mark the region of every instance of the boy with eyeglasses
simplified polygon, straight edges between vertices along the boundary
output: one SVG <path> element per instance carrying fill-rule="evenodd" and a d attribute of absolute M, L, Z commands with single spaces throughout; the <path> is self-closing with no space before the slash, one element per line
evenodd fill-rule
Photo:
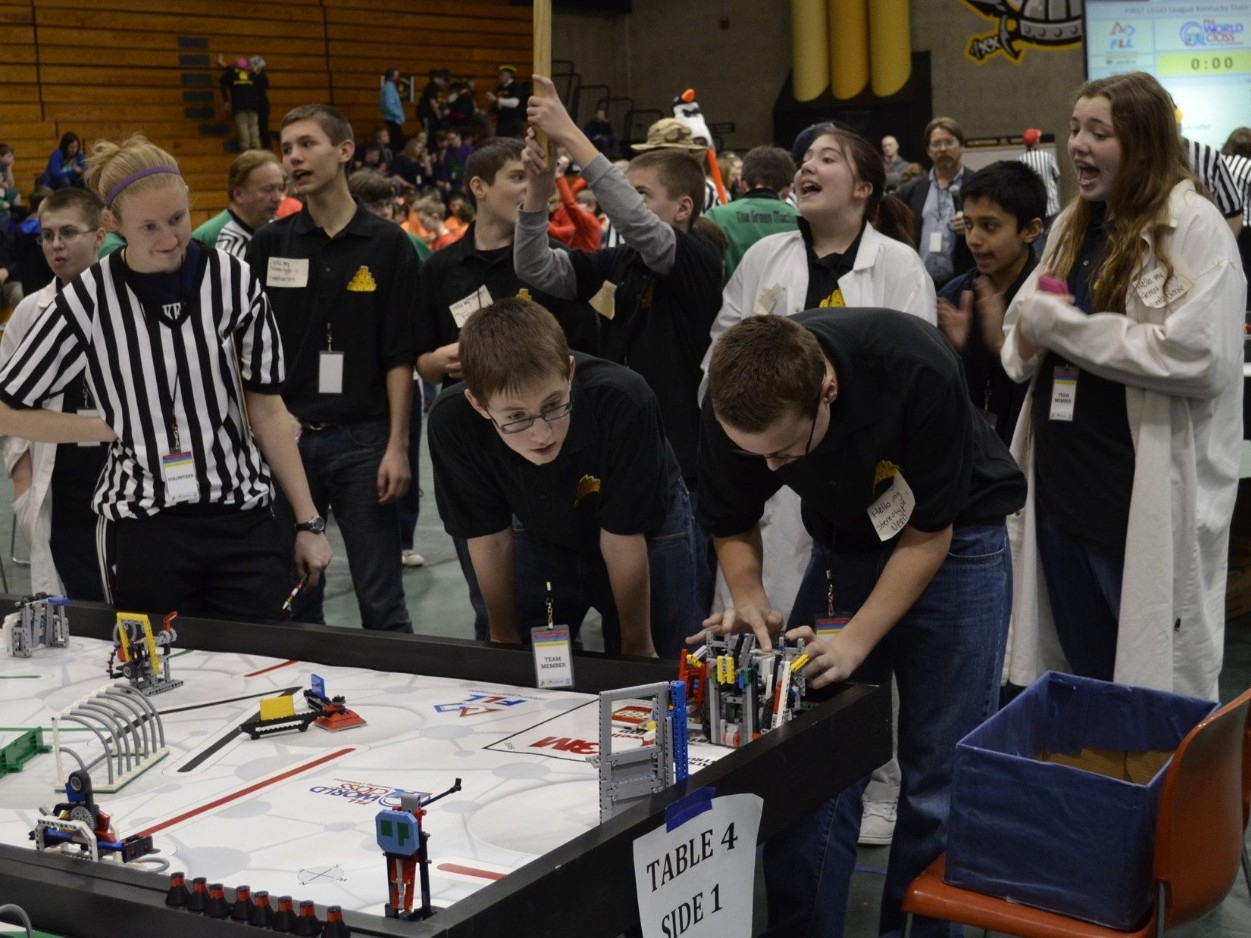
<path fill-rule="evenodd" d="M 5 462 L 14 486 L 13 514 L 30 548 L 32 590 L 84 601 L 104 602 L 95 538 L 97 518 L 90 506 L 96 481 L 105 463 L 106 447 L 99 445 L 33 443 L 15 436 L 5 439 Z M 0 362 L 7 361 L 40 314 L 53 303 L 62 288 L 95 262 L 104 237 L 101 200 L 87 189 L 65 188 L 52 193 L 40 203 L 38 214 L 41 230 L 37 238 L 56 279 L 18 304 L 0 340 Z M 49 402 L 49 408 L 74 413 L 96 410 L 83 374 L 73 380 L 63 394 Z"/>
<path fill-rule="evenodd" d="M 591 606 L 602 615 L 605 651 L 611 654 L 675 657 L 698 622 L 694 589 L 695 537 L 690 503 L 674 453 L 665 438 L 657 400 L 642 378 L 623 366 L 571 351 L 559 323 L 547 310 L 530 300 L 508 297 L 475 312 L 463 325 L 459 339 L 463 382 L 444 390 L 430 410 L 428 432 L 438 508 L 448 534 L 465 539 L 486 607 L 492 641 L 528 643 L 531 629 L 552 623 L 569 626 L 574 636 Z"/>

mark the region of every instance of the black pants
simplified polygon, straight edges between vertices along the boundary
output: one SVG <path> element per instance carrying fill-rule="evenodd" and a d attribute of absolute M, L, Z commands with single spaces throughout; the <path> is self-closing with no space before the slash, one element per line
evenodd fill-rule
<path fill-rule="evenodd" d="M 224 510 L 219 506 L 180 506 L 163 511 L 150 518 L 104 522 L 103 549 L 111 603 L 120 610 L 163 613 L 175 610 L 186 616 L 232 620 L 273 621 L 283 618 L 281 606 L 291 588 L 288 563 L 274 516 L 268 507 L 244 511 Z"/>

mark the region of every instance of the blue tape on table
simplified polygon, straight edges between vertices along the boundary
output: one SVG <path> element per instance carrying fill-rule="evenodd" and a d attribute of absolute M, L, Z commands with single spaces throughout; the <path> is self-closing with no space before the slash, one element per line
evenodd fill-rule
<path fill-rule="evenodd" d="M 665 810 L 666 826 L 666 831 L 671 832 L 695 817 L 711 809 L 711 801 L 715 794 L 715 788 L 711 786 L 703 786 L 667 806 Z"/>

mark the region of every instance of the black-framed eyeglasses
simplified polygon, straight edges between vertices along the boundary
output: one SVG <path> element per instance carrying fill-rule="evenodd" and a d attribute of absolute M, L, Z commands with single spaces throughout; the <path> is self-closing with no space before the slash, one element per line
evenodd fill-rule
<path fill-rule="evenodd" d="M 81 230 L 71 227 L 66 227 L 59 229 L 46 229 L 41 231 L 38 236 L 38 241 L 44 245 L 52 245 L 59 238 L 65 245 L 71 245 L 84 235 L 91 234 L 100 229 Z"/>
<path fill-rule="evenodd" d="M 803 452 L 799 454 L 785 454 L 779 453 L 765 454 L 753 453 L 740 449 L 732 447 L 732 451 L 740 455 L 746 456 L 757 459 L 768 460 L 779 463 L 788 464 L 805 457 L 811 452 L 812 442 L 815 435 L 815 429 L 820 410 L 821 398 L 821 393 L 819 392 L 816 409 L 813 415 L 811 428 L 804 446 Z"/>
<path fill-rule="evenodd" d="M 523 432 L 531 428 L 537 419 L 541 419 L 550 424 L 569 416 L 573 408 L 574 402 L 571 396 L 567 401 L 553 405 L 541 411 L 537 417 L 527 417 L 509 421 L 502 424 L 498 422 L 493 417 L 489 418 L 501 434 L 513 434 Z"/>

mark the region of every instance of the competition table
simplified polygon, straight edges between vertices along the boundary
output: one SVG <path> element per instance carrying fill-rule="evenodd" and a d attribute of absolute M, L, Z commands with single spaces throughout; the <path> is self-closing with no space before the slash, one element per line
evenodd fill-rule
<path fill-rule="evenodd" d="M 615 936 L 638 922 L 633 880 L 632 841 L 664 823 L 664 807 L 705 784 L 719 796 L 751 791 L 764 797 L 761 842 L 891 757 L 889 687 L 841 684 L 814 710 L 736 751 L 693 746 L 691 777 L 599 825 L 596 774 L 584 757 L 595 749 L 598 691 L 675 679 L 676 664 L 575 655 L 575 687 L 567 692 L 535 689 L 533 656 L 525 649 L 298 624 L 261 625 L 179 618 L 172 673 L 184 686 L 150 698 L 164 718 L 171 754 L 115 795 L 96 793 L 97 804 L 113 815 L 118 837 L 150 831 L 171 869 L 225 883 L 227 900 L 238 885 L 315 901 L 322 921 L 328 904 L 340 904 L 354 936 L 479 936 L 526 933 L 550 936 Z M 75 937 L 215 936 L 240 925 L 164 906 L 169 876 L 129 865 L 35 851 L 25 836 L 37 815 L 30 807 L 64 800 L 47 783 L 56 776 L 51 753 L 0 779 L 0 901 L 23 906 L 39 930 Z M 69 605 L 70 648 L 37 650 L 29 660 L 0 656 L 1 743 L 107 680 L 104 668 L 114 623 L 113 610 L 90 604 Z M 398 807 L 398 791 L 440 792 L 462 776 L 464 789 L 434 804 L 425 819 L 436 915 L 423 922 L 404 922 L 379 915 L 387 890 L 385 859 L 374 841 L 374 816 L 382 807 Z M 337 733 L 314 728 L 252 741 L 238 732 L 238 723 L 255 717 L 260 697 L 307 687 L 312 672 L 324 676 L 328 695 L 342 694 L 369 725 Z"/>

